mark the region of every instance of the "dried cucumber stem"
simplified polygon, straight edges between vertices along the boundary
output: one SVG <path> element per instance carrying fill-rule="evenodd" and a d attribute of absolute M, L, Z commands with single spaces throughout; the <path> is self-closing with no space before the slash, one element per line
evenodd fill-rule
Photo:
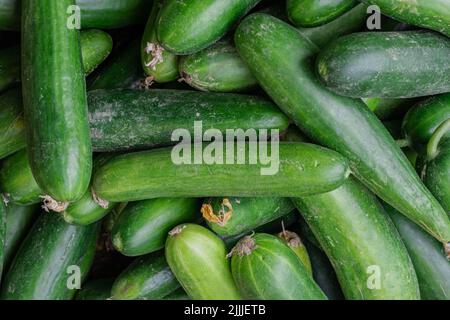
<path fill-rule="evenodd" d="M 289 247 L 295 248 L 303 246 L 302 242 L 299 236 L 294 232 L 284 230 L 278 234 L 278 237 L 282 238 L 286 243 Z"/>
<path fill-rule="evenodd" d="M 228 259 L 234 255 L 238 255 L 240 257 L 246 256 L 251 254 L 256 248 L 256 244 L 252 234 L 248 236 L 246 236 L 240 240 L 227 256 Z"/>
<path fill-rule="evenodd" d="M 149 76 L 147 77 L 141 81 L 140 86 L 143 89 L 148 89 L 154 84 L 154 80 L 155 80 L 153 76 Z"/>
<path fill-rule="evenodd" d="M 183 71 L 181 74 L 181 78 L 177 80 L 179 81 L 177 82 L 186 82 L 187 84 L 191 84 L 192 82 L 192 77 L 190 75 Z"/>
<path fill-rule="evenodd" d="M 164 60 L 162 55 L 165 49 L 157 43 L 153 43 L 147 42 L 147 44 L 144 50 L 149 56 L 150 54 L 152 58 L 149 62 L 145 63 L 145 66 L 150 68 L 155 71 L 158 64 L 163 62 Z"/>
<path fill-rule="evenodd" d="M 201 210 L 204 219 L 212 223 L 215 223 L 222 227 L 226 225 L 226 224 L 231 218 L 233 211 L 233 209 L 231 203 L 228 198 L 223 198 L 221 208 L 217 214 L 214 211 L 211 205 L 209 204 L 203 204 Z"/>
<path fill-rule="evenodd" d="M 186 226 L 187 225 L 180 225 L 178 226 L 177 226 L 171 230 L 168 234 L 169 234 L 169 236 L 173 237 L 181 233 L 182 231 Z"/>
<path fill-rule="evenodd" d="M 91 192 L 93 200 L 101 207 L 104 209 L 107 209 L 109 206 L 109 202 L 106 200 L 102 199 L 99 197 L 97 195 L 93 189 L 94 188 L 91 188 Z"/>
<path fill-rule="evenodd" d="M 3 193 L 2 196 L 3 201 L 6 207 L 7 205 L 8 207 L 8 203 L 10 202 L 10 194 L 8 193 Z"/>
<path fill-rule="evenodd" d="M 46 196 L 39 196 L 43 199 L 43 203 L 42 208 L 47 212 L 53 211 L 58 212 L 62 212 L 66 210 L 69 205 L 69 202 L 58 202 L 48 195 L 44 195 Z"/>

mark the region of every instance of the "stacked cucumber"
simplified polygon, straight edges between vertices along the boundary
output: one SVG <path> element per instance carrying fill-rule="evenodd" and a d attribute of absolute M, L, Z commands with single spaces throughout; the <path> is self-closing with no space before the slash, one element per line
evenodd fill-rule
<path fill-rule="evenodd" d="M 81 300 L 316 300 L 337 299 L 360 300 L 450 300 L 450 2 L 443 0 L 412 1 L 406 0 L 289 0 L 280 2 L 257 0 L 0 0 L 0 30 L 10 31 L 11 45 L 0 46 L 0 193 L 0 299 Z M 366 20 L 381 18 L 383 31 L 369 29 Z M 272 156 L 278 170 L 269 172 L 263 153 Z M 260 161 L 242 161 L 256 153 Z M 207 149 L 215 157 L 202 159 Z M 377 16 L 376 7 L 386 16 Z M 222 145 L 212 144 L 226 138 Z"/>

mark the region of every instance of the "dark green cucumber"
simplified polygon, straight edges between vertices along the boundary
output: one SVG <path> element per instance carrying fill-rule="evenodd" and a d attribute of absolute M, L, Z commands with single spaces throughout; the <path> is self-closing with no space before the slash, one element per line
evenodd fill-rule
<path fill-rule="evenodd" d="M 229 0 L 225 1 L 221 0 L 166 0 L 160 12 L 157 22 L 157 35 L 160 42 L 163 47 L 174 54 L 181 55 L 191 54 L 199 51 L 211 45 L 227 33 L 235 24 L 241 18 L 261 0 Z"/>
<path fill-rule="evenodd" d="M 310 137 L 321 144 L 337 151 L 346 156 L 355 175 L 379 196 L 425 229 L 443 243 L 450 242 L 450 222 L 448 216 L 436 200 L 423 184 L 409 162 L 387 130 L 371 111 L 359 100 L 340 96 L 333 93 L 320 83 L 311 65 L 318 50 L 300 35 L 296 29 L 277 19 L 264 14 L 254 14 L 243 21 L 236 32 L 235 39 L 238 51 L 247 63 L 263 88 L 294 122 Z"/>
<path fill-rule="evenodd" d="M 98 170 L 94 178 L 93 187 L 97 195 L 102 199 L 115 202 L 132 201 L 162 197 L 216 197 L 226 194 L 233 196 L 252 197 L 261 196 L 292 197 L 319 193 L 333 190 L 342 184 L 348 176 L 349 172 L 346 160 L 338 153 L 310 144 L 279 143 L 279 170 L 272 175 L 262 175 L 262 163 L 252 164 L 237 164 L 237 154 L 249 154 L 249 143 L 242 142 L 241 146 L 235 148 L 233 164 L 175 164 L 172 159 L 172 147 L 122 155 L 114 158 Z M 195 145 L 197 149 L 203 145 Z M 225 175 L 226 183 L 222 182 Z M 268 146 L 269 152 L 273 150 Z M 250 180 L 252 185 L 247 185 Z"/>
<path fill-rule="evenodd" d="M 325 1 L 317 0 L 287 0 L 287 11 L 289 18 L 294 25 L 300 27 L 314 27 L 323 25 L 332 21 L 350 10 L 357 4 L 357 0 L 329 0 Z"/>
<path fill-rule="evenodd" d="M 227 255 L 226 247 L 222 240 L 211 231 L 201 226 L 193 224 L 182 224 L 170 231 L 167 240 L 165 248 L 165 255 L 169 266 L 179 282 L 191 299 L 196 300 L 240 300 L 241 297 L 233 280 Z"/>
<path fill-rule="evenodd" d="M 390 206 L 386 205 L 386 209 L 400 234 L 403 241 L 407 248 L 415 269 L 418 279 L 422 299 L 427 300 L 450 300 L 450 263 L 442 253 L 442 247 L 440 243 L 426 233 L 413 223 L 400 214 Z"/>
<path fill-rule="evenodd" d="M 167 233 L 174 227 L 182 223 L 189 222 L 193 222 L 199 218 L 199 211 L 200 203 L 198 199 L 192 198 L 159 198 L 131 203 L 122 211 L 111 232 L 111 240 L 116 250 L 127 256 L 138 256 L 154 252 L 163 248 L 167 237 Z"/>
<path fill-rule="evenodd" d="M 404 31 L 402 32 L 365 32 L 348 35 L 338 39 L 320 53 L 317 59 L 317 69 L 320 76 L 329 89 L 341 95 L 360 98 L 409 98 L 433 95 L 450 91 L 450 39 L 437 33 L 420 31 Z M 417 64 L 419 58 L 421 63 Z"/>
<path fill-rule="evenodd" d="M 163 298 L 161 299 L 164 300 L 190 300 L 189 296 L 186 293 L 183 289 L 184 288 L 180 288 L 176 290 Z"/>
<path fill-rule="evenodd" d="M 294 202 L 332 263 L 346 298 L 351 299 L 363 300 L 420 299 L 419 289 L 415 272 L 407 251 L 392 223 L 389 219 L 380 203 L 367 189 L 351 177 L 342 187 L 331 192 L 319 195 L 294 199 Z"/>
<path fill-rule="evenodd" d="M 7 213 L 5 203 L 1 200 L 0 207 L 0 279 L 1 279 L 4 267 L 5 257 L 5 251 L 6 235 L 6 231 Z"/>
<path fill-rule="evenodd" d="M 403 0 L 360 0 L 365 3 L 378 6 L 383 14 L 390 16 L 397 20 L 410 24 L 438 31 L 450 36 L 450 3 L 446 0 L 421 0 L 417 1 Z"/>
<path fill-rule="evenodd" d="M 259 198 L 231 198 L 216 198 L 208 199 L 203 205 L 201 211 L 209 227 L 217 234 L 222 237 L 228 237 L 251 231 L 258 227 L 275 220 L 291 212 L 295 208 L 290 199 L 286 198 L 265 197 Z"/>
<path fill-rule="evenodd" d="M 312 268 L 310 259 L 306 248 L 299 236 L 299 235 L 294 232 L 286 230 L 284 230 L 276 235 L 281 239 L 298 257 L 306 268 L 309 274 L 312 276 Z"/>
<path fill-rule="evenodd" d="M 68 284 L 73 284 L 70 277 L 76 274 L 68 267 L 79 266 L 81 280 L 85 278 L 90 268 L 95 251 L 96 242 L 100 229 L 98 224 L 80 227 L 67 224 L 59 215 L 51 214 L 42 214 L 36 222 L 27 237 L 22 244 L 5 276 L 0 297 L 9 300 L 60 300 L 71 299 L 76 293 L 76 289 L 70 289 Z"/>
<path fill-rule="evenodd" d="M 301 261 L 293 251 L 278 238 L 268 234 L 259 233 L 252 236 L 246 236 L 232 249 L 231 267 L 234 281 L 245 299 L 260 300 L 326 300 L 326 296 L 314 281 Z"/>
<path fill-rule="evenodd" d="M 111 289 L 114 279 L 112 278 L 106 278 L 104 279 L 99 279 L 91 280 L 82 285 L 82 287 L 77 293 L 75 297 L 76 300 L 108 300 L 111 296 Z"/>
<path fill-rule="evenodd" d="M 137 258 L 131 263 L 129 267 L 122 272 L 114 282 L 111 292 L 111 298 L 114 300 L 155 300 L 163 298 L 180 287 L 179 283 L 170 269 L 163 254 L 156 253 Z"/>

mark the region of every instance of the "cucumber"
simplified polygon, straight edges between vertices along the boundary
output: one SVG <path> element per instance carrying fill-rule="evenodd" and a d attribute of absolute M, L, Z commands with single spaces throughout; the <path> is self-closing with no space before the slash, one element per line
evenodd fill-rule
<path fill-rule="evenodd" d="M 218 42 L 210 47 L 197 53 L 187 56 L 181 58 L 179 66 L 179 72 L 183 80 L 188 84 L 194 88 L 202 91 L 223 92 L 235 92 L 246 91 L 257 86 L 256 80 L 248 68 L 239 56 L 234 46 L 230 40 L 224 40 Z"/>
<path fill-rule="evenodd" d="M 446 259 L 442 253 L 442 246 L 433 238 L 427 234 L 416 225 L 401 215 L 394 209 L 386 204 L 386 209 L 397 228 L 413 262 L 420 286 L 421 298 L 425 300 L 450 300 L 450 262 Z"/>
<path fill-rule="evenodd" d="M 365 3 L 378 6 L 383 14 L 390 16 L 397 20 L 410 24 L 438 31 L 450 36 L 450 3 L 446 0 L 421 0 L 417 1 L 403 0 L 360 0 Z"/>
<path fill-rule="evenodd" d="M 352 172 L 381 198 L 392 205 L 412 220 L 419 224 L 440 241 L 446 244 L 450 239 L 450 222 L 448 216 L 436 200 L 422 183 L 409 162 L 382 124 L 361 100 L 352 99 L 334 94 L 321 84 L 317 78 L 311 65 L 311 60 L 317 52 L 316 48 L 289 25 L 275 18 L 261 14 L 254 14 L 245 19 L 238 28 L 235 37 L 238 51 L 249 66 L 263 88 L 284 111 L 306 134 L 317 142 L 341 153 L 349 159 Z"/>
<path fill-rule="evenodd" d="M 176 290 L 163 298 L 162 300 L 190 300 L 189 296 L 186 293 L 182 288 L 180 288 Z"/>
<path fill-rule="evenodd" d="M 154 252 L 163 248 L 169 231 L 178 224 L 195 221 L 199 216 L 199 200 L 194 198 L 159 198 L 131 203 L 122 211 L 111 232 L 111 240 L 116 250 L 127 256 L 138 256 Z"/>
<path fill-rule="evenodd" d="M 108 300 L 111 296 L 111 289 L 114 279 L 110 278 L 106 278 L 104 279 L 99 279 L 91 280 L 83 284 L 82 288 L 77 293 L 75 297 L 76 300 Z"/>
<path fill-rule="evenodd" d="M 113 44 L 111 36 L 107 33 L 103 31 L 93 29 L 80 32 L 80 43 L 82 55 L 82 59 L 84 71 L 86 76 L 90 74 L 108 57 L 112 50 Z"/>
<path fill-rule="evenodd" d="M 143 69 L 146 74 L 150 76 L 149 82 L 154 81 L 161 83 L 171 82 L 178 78 L 178 56 L 175 55 L 167 51 L 159 44 L 156 33 L 156 28 L 157 18 L 164 1 L 165 0 L 154 0 L 152 11 L 146 25 L 142 39 L 140 53 L 141 51 L 141 61 Z"/>
<path fill-rule="evenodd" d="M 411 300 L 420 299 L 419 289 L 415 272 L 407 251 L 392 223 L 375 196 L 353 178 L 349 178 L 343 186 L 331 192 L 318 195 L 293 199 L 294 202 L 332 263 L 335 270 L 346 299 L 353 300 Z"/>
<path fill-rule="evenodd" d="M 287 0 L 287 12 L 290 20 L 295 26 L 302 27 L 314 27 L 323 25 L 332 21 L 350 10 L 357 4 L 357 0 L 329 0 L 325 1 L 317 0 Z"/>
<path fill-rule="evenodd" d="M 347 163 L 345 159 L 337 153 L 314 145 L 306 144 L 293 144 L 280 143 L 279 148 L 279 171 L 274 175 L 261 175 L 261 165 L 239 164 L 204 164 L 176 165 L 172 160 L 172 147 L 122 155 L 114 158 L 98 170 L 94 178 L 93 187 L 97 195 L 102 199 L 114 202 L 132 201 L 162 197 L 216 197 L 225 194 L 244 197 L 259 196 L 270 196 L 289 197 L 319 193 L 333 190 L 342 184 L 349 175 Z M 236 154 L 249 154 L 249 144 L 242 142 L 234 154 L 236 163 Z M 226 183 L 223 183 L 223 176 L 227 176 Z M 250 189 L 248 184 L 249 181 L 253 182 Z M 287 190 L 286 185 L 290 186 Z"/>
<path fill-rule="evenodd" d="M 317 69 L 320 76 L 329 89 L 341 95 L 360 98 L 412 98 L 433 95 L 450 91 L 450 40 L 444 36 L 431 32 L 417 31 L 405 31 L 401 32 L 365 32 L 348 35 L 338 39 L 320 53 L 317 59 Z M 417 64 L 419 58 L 421 63 Z"/>
<path fill-rule="evenodd" d="M 98 224 L 80 227 L 67 224 L 59 215 L 51 214 L 42 214 L 36 222 L 17 253 L 3 281 L 0 297 L 6 300 L 62 300 L 71 299 L 76 294 L 76 289 L 69 289 L 67 284 L 73 284 L 70 277 L 76 276 L 69 267 L 78 265 L 82 281 L 89 271 L 95 251 L 96 242 L 100 229 Z"/>
<path fill-rule="evenodd" d="M 244 15 L 260 2 L 260 0 L 230 0 L 226 1 L 220 0 L 166 0 L 161 10 L 157 22 L 157 35 L 160 42 L 163 47 L 170 52 L 177 55 L 185 55 L 194 53 L 208 47 L 225 35 Z"/>
<path fill-rule="evenodd" d="M 0 280 L 1 278 L 4 266 L 5 258 L 5 251 L 6 235 L 6 231 L 7 213 L 5 205 L 3 201 L 1 201 L 0 206 Z"/>
<path fill-rule="evenodd" d="M 122 272 L 114 282 L 111 292 L 112 300 L 155 300 L 163 298 L 180 287 L 179 283 L 170 269 L 163 254 L 156 253 L 136 258 L 127 269 Z"/>
<path fill-rule="evenodd" d="M 284 230 L 276 235 L 281 239 L 298 257 L 306 268 L 311 277 L 312 275 L 312 269 L 311 262 L 309 258 L 308 252 L 305 246 L 298 235 L 294 232 L 286 230 Z"/>
<path fill-rule="evenodd" d="M 251 231 L 258 227 L 275 220 L 291 212 L 295 208 L 289 198 L 264 197 L 260 198 L 249 198 L 214 198 L 206 200 L 203 205 L 201 211 L 208 227 L 221 237 L 228 237 L 237 235 Z"/>
<path fill-rule="evenodd" d="M 207 229 L 201 226 L 193 224 L 181 224 L 170 231 L 167 240 L 165 248 L 165 255 L 170 268 L 179 282 L 191 299 L 196 300 L 240 300 L 241 296 L 238 291 L 232 277 L 225 245 L 222 240 Z"/>
<path fill-rule="evenodd" d="M 326 300 L 326 296 L 317 285 L 309 274 L 307 269 L 293 251 L 278 238 L 268 234 L 259 233 L 252 236 L 247 236 L 240 240 L 238 244 L 232 249 L 231 267 L 234 280 L 244 298 L 254 300 Z"/>

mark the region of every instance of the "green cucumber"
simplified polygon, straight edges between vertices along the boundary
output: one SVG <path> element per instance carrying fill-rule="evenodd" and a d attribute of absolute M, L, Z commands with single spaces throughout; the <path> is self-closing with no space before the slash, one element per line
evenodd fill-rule
<path fill-rule="evenodd" d="M 317 59 L 317 69 L 320 76 L 329 89 L 341 95 L 360 98 L 410 98 L 434 95 L 450 91 L 450 38 L 431 32 L 417 31 L 404 31 L 402 32 L 365 32 L 348 35 L 338 39 L 320 53 Z M 421 63 L 417 64 L 419 58 Z"/>
<path fill-rule="evenodd" d="M 167 237 L 167 233 L 174 227 L 182 223 L 195 221 L 199 216 L 199 200 L 194 198 L 159 198 L 131 203 L 122 211 L 111 232 L 111 240 L 116 250 L 127 256 L 138 256 L 154 252 L 163 248 Z"/>
<path fill-rule="evenodd" d="M 97 279 L 86 282 L 82 287 L 77 293 L 75 297 L 76 300 L 108 300 L 111 296 L 111 289 L 114 279 L 110 278 L 106 278 L 102 279 Z"/>
<path fill-rule="evenodd" d="M 6 232 L 7 212 L 4 201 L 1 201 L 0 206 L 0 279 L 1 279 L 4 267 L 5 257 L 6 251 L 5 253 L 6 236 Z"/>
<path fill-rule="evenodd" d="M 7 300 L 60 300 L 71 299 L 76 293 L 76 289 L 70 289 L 69 284 L 73 284 L 71 276 L 77 278 L 73 266 L 79 267 L 81 280 L 85 278 L 89 270 L 94 257 L 96 242 L 100 229 L 99 223 L 82 227 L 69 225 L 58 215 L 49 213 L 41 215 L 22 244 L 5 276 L 0 297 Z"/>
<path fill-rule="evenodd" d="M 161 299 L 164 300 L 190 300 L 189 296 L 186 293 L 183 289 L 184 288 L 180 288 L 176 290 L 163 298 Z"/>
<path fill-rule="evenodd" d="M 450 36 L 450 3 L 446 0 L 420 0 L 416 1 L 404 0 L 359 0 L 367 4 L 376 5 L 380 8 L 382 13 L 402 22 L 438 31 Z"/>
<path fill-rule="evenodd" d="M 279 144 L 279 171 L 273 175 L 261 175 L 262 164 L 237 164 L 237 154 L 249 154 L 250 143 L 241 142 L 235 149 L 233 164 L 205 164 L 177 165 L 172 160 L 172 147 L 122 155 L 114 158 L 98 170 L 94 177 L 93 188 L 97 195 L 102 199 L 115 202 L 132 201 L 162 197 L 215 197 L 225 194 L 244 197 L 267 196 L 289 197 L 320 193 L 332 190 L 341 185 L 349 175 L 347 161 L 338 153 L 314 145 L 306 144 L 284 143 Z M 222 183 L 225 175 L 227 183 Z M 249 188 L 248 181 L 253 182 Z M 195 145 L 197 149 L 203 145 Z M 227 155 L 224 151 L 224 160 Z"/>
<path fill-rule="evenodd" d="M 209 230 L 201 226 L 193 224 L 183 224 L 176 227 L 169 232 L 165 248 L 165 253 L 167 262 L 175 276 L 191 299 L 196 300 L 240 300 L 241 297 L 233 280 L 230 268 L 225 245 L 222 240 Z"/>
<path fill-rule="evenodd" d="M 424 228 L 441 242 L 446 243 L 450 241 L 450 220 L 440 205 L 422 183 L 406 157 L 383 125 L 361 100 L 347 98 L 334 94 L 320 83 L 310 63 L 318 50 L 294 28 L 275 18 L 261 14 L 253 14 L 245 19 L 238 28 L 235 38 L 238 51 L 247 63 L 260 84 L 271 97 L 298 126 L 305 133 L 319 143 L 341 153 L 349 159 L 352 172 L 375 193 Z"/>
<path fill-rule="evenodd" d="M 234 280 L 244 298 L 254 300 L 327 300 L 325 295 L 311 277 L 306 267 L 294 252 L 278 238 L 268 234 L 259 233 L 252 236 L 246 236 L 232 249 L 231 267 Z"/>
<path fill-rule="evenodd" d="M 302 27 L 314 27 L 323 25 L 332 21 L 347 12 L 355 6 L 357 2 L 356 0 L 329 0 L 325 1 L 317 0 L 287 0 L 287 12 L 290 20 L 295 26 Z"/>
<path fill-rule="evenodd" d="M 178 55 L 185 55 L 197 52 L 211 45 L 231 30 L 235 23 L 257 4 L 261 0 L 229 0 L 225 1 L 221 0 L 166 0 L 161 10 L 157 22 L 157 36 L 162 46 L 168 51 Z"/>
<path fill-rule="evenodd" d="M 350 177 L 343 186 L 331 192 L 318 195 L 294 199 L 294 202 L 332 263 L 346 298 L 353 300 L 389 300 L 393 299 L 406 300 L 420 298 L 419 289 L 415 272 L 407 251 L 392 223 L 389 219 L 380 203 L 367 189 L 354 179 Z"/>
<path fill-rule="evenodd" d="M 311 276 L 313 275 L 312 270 L 311 262 L 306 248 L 299 236 L 299 235 L 294 232 L 286 230 L 284 230 L 276 235 L 281 239 L 298 257 L 306 268 L 308 272 Z"/>
<path fill-rule="evenodd" d="M 163 298 L 180 287 L 179 283 L 170 269 L 163 254 L 159 253 L 155 253 L 145 256 L 136 258 L 127 269 L 122 272 L 114 282 L 111 292 L 111 298 L 114 300 L 155 300 Z"/>
<path fill-rule="evenodd" d="M 260 198 L 231 198 L 214 198 L 206 200 L 203 205 L 201 211 L 208 227 L 221 237 L 228 237 L 245 233 L 253 230 L 258 227 L 275 220 L 291 212 L 295 208 L 289 198 L 264 197 Z"/>
<path fill-rule="evenodd" d="M 437 241 L 422 230 L 391 207 L 386 204 L 386 209 L 397 228 L 413 262 L 420 286 L 421 298 L 425 300 L 450 300 L 450 263 L 442 253 L 442 246 Z"/>

